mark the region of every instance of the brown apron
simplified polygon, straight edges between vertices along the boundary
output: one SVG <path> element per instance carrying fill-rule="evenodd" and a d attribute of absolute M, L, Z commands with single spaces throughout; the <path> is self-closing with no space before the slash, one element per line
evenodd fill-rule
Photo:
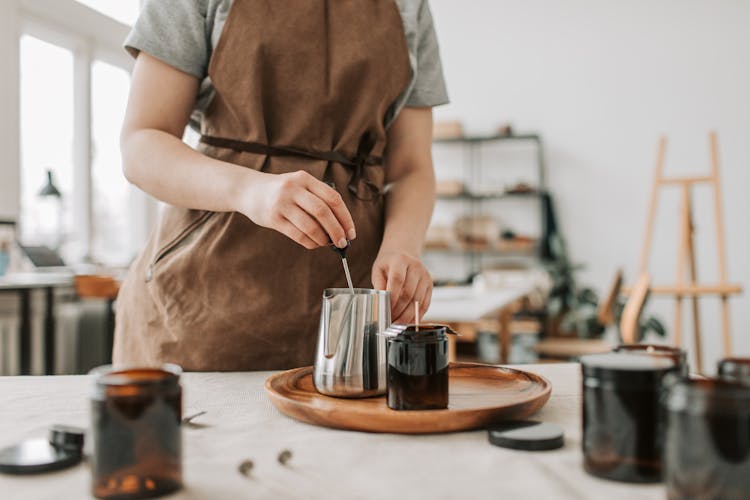
<path fill-rule="evenodd" d="M 371 268 L 382 241 L 384 209 L 381 191 L 385 177 L 382 159 L 386 138 L 384 121 L 389 109 L 408 83 L 411 74 L 403 24 L 394 0 L 235 0 L 207 71 L 217 92 L 203 120 L 200 150 L 210 157 L 274 174 L 305 170 L 321 180 L 334 181 L 353 217 L 358 235 L 348 254 L 355 286 L 371 288 Z M 240 213 L 219 213 L 168 206 L 147 246 L 132 267 L 120 291 L 113 359 L 117 365 L 176 363 L 188 370 L 254 370 L 277 369 L 312 364 L 323 289 L 346 286 L 339 256 L 328 247 L 309 251 L 276 231 L 255 225 Z"/>

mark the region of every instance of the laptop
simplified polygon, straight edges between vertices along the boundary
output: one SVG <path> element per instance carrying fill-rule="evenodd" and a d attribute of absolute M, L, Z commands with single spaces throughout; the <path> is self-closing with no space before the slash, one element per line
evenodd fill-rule
<path fill-rule="evenodd" d="M 48 271 L 54 271 L 67 270 L 66 264 L 57 252 L 46 246 L 30 246 L 18 244 L 19 247 L 37 269 Z"/>

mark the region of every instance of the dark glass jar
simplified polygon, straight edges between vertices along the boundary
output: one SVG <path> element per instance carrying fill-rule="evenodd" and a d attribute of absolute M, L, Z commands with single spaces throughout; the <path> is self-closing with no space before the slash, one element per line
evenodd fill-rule
<path fill-rule="evenodd" d="M 678 368 L 679 375 L 688 376 L 689 372 L 689 368 L 686 351 L 680 348 L 665 345 L 655 344 L 624 344 L 618 346 L 613 349 L 614 352 L 645 355 L 668 358 L 672 360 Z"/>
<path fill-rule="evenodd" d="M 668 498 L 672 500 L 693 499 L 710 499 L 737 500 L 750 498 L 750 387 L 740 383 L 718 380 L 705 379 L 701 380 L 683 380 L 672 387 L 666 400 L 667 429 L 664 454 L 665 476 Z"/>
<path fill-rule="evenodd" d="M 92 398 L 92 425 L 93 443 L 92 466 L 92 493 L 96 498 L 113 499 L 131 499 L 155 497 L 178 490 L 182 485 L 181 458 L 181 387 L 179 383 L 180 368 L 175 366 L 166 366 L 161 369 L 130 369 L 105 373 L 96 379 L 94 394 Z"/>
<path fill-rule="evenodd" d="M 746 384 L 750 384 L 750 358 L 724 358 L 718 364 L 718 377 L 723 380 L 740 382 Z"/>
<path fill-rule="evenodd" d="M 449 400 L 448 349 L 447 327 L 439 325 L 420 325 L 418 329 L 414 326 L 409 326 L 396 336 L 388 339 L 387 350 L 387 403 L 390 408 L 396 410 L 426 410 L 447 408 Z"/>
<path fill-rule="evenodd" d="M 587 472 L 598 477 L 627 482 L 659 482 L 662 475 L 663 414 L 660 409 L 663 377 L 678 370 L 673 361 L 667 358 L 633 354 L 608 353 L 585 356 L 581 358 L 583 380 L 583 440 L 584 466 Z"/>

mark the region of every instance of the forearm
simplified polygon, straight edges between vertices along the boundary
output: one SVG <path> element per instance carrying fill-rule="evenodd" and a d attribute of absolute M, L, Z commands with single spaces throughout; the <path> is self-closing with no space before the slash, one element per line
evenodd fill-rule
<path fill-rule="evenodd" d="M 426 231 L 430 222 L 435 200 L 435 179 L 431 153 L 432 108 L 407 108 L 400 113 L 388 131 L 388 145 L 385 152 L 386 180 L 389 188 L 385 197 L 385 212 L 384 235 L 378 256 L 373 264 L 372 279 L 373 288 L 390 291 L 392 317 L 396 323 L 412 322 L 415 318 L 413 303 L 419 302 L 422 314 L 429 308 L 432 288 L 432 278 L 420 258 Z"/>
<path fill-rule="evenodd" d="M 435 200 L 435 179 L 430 157 L 421 160 L 430 164 L 412 168 L 401 177 L 393 182 L 385 198 L 385 221 L 384 234 L 381 250 L 404 252 L 416 258 L 420 255 L 424 241 L 425 234 L 431 218 Z"/>
<path fill-rule="evenodd" d="M 194 106 L 199 84 L 199 80 L 143 52 L 137 58 L 132 78 L 129 102 L 121 134 L 121 147 L 125 174 L 129 181 L 159 199 L 176 206 L 213 211 L 237 211 L 257 225 L 278 231 L 308 249 L 328 245 L 331 240 L 343 248 L 347 240 L 356 238 L 353 220 L 340 195 L 324 183 L 304 171 L 276 174 L 261 172 L 208 157 L 190 148 L 180 140 Z"/>
<path fill-rule="evenodd" d="M 259 172 L 208 157 L 192 149 L 175 136 L 160 130 L 144 128 L 130 132 L 122 138 L 122 147 L 124 171 L 129 181 L 156 198 L 170 204 L 181 207 L 214 211 L 236 211 L 242 188 L 256 176 L 263 175 Z"/>

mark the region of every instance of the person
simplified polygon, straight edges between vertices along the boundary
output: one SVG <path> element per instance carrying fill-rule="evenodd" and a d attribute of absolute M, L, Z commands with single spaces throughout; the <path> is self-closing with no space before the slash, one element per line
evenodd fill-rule
<path fill-rule="evenodd" d="M 113 360 L 116 365 L 176 363 L 188 370 L 267 370 L 309 365 L 313 362 L 323 289 L 346 286 L 340 258 L 329 246 L 346 247 L 354 286 L 390 290 L 392 319 L 401 323 L 415 321 L 413 303 L 418 300 L 424 312 L 429 305 L 433 282 L 419 256 L 436 197 L 431 151 L 432 107 L 448 102 L 438 48 L 428 0 L 148 0 L 124 46 L 136 58 L 121 139 L 124 173 L 130 182 L 167 204 L 146 247 L 133 263 L 119 294 Z M 202 134 L 195 150 L 180 140 L 188 123 Z"/>

